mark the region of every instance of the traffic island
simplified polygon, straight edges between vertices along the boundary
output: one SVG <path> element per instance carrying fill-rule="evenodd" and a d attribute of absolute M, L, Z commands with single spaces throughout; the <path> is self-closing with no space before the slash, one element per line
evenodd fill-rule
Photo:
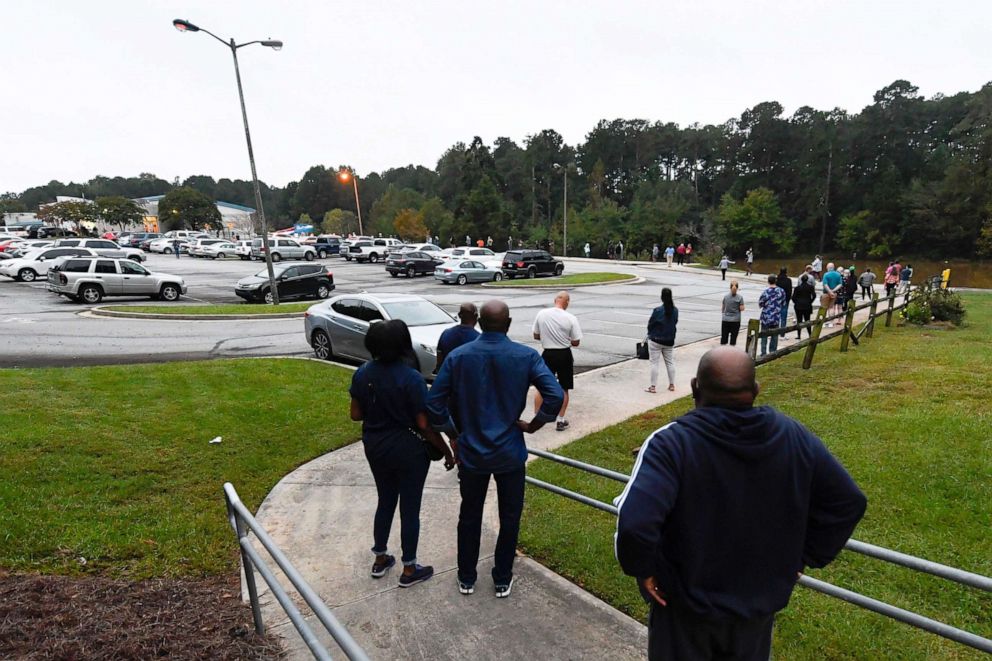
<path fill-rule="evenodd" d="M 92 308 L 87 311 L 95 316 L 122 318 L 186 320 L 241 320 L 302 318 L 306 310 L 317 302 L 309 302 L 282 304 L 277 306 L 264 304 L 186 305 L 133 305 L 101 306 Z"/>
<path fill-rule="evenodd" d="M 643 282 L 644 278 L 630 274 L 606 272 L 592 272 L 542 278 L 520 279 L 507 279 L 482 284 L 482 287 L 507 288 L 557 289 L 603 285 L 632 284 Z"/>

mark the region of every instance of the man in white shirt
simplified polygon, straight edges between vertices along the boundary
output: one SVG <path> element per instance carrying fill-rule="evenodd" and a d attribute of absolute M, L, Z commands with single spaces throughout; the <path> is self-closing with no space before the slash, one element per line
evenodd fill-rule
<path fill-rule="evenodd" d="M 535 318 L 532 331 L 534 339 L 540 341 L 543 349 L 542 357 L 549 368 L 558 380 L 564 392 L 564 400 L 556 421 L 556 431 L 563 431 L 569 424 L 565 417 L 569 401 L 569 392 L 574 386 L 573 358 L 571 348 L 578 347 L 582 338 L 582 334 L 578 320 L 573 314 L 566 312 L 570 302 L 569 292 L 562 291 L 556 295 L 554 307 L 541 310 Z M 535 410 L 541 406 L 542 398 L 538 393 L 535 398 Z"/>

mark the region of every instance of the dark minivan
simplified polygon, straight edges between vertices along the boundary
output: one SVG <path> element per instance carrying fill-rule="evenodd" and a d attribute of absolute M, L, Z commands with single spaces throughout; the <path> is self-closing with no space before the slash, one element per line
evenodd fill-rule
<path fill-rule="evenodd" d="M 533 278 L 540 276 L 561 275 L 564 269 L 564 265 L 560 260 L 556 260 L 551 254 L 543 250 L 512 250 L 505 253 L 501 269 L 508 278 L 524 277 Z"/>

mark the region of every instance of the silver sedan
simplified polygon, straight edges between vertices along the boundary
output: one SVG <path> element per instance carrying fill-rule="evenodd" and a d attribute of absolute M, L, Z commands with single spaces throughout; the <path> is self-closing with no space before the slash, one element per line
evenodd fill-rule
<path fill-rule="evenodd" d="M 499 281 L 503 279 L 503 272 L 497 268 L 488 267 L 481 262 L 470 260 L 451 260 L 437 267 L 434 274 L 435 279 L 445 283 L 456 283 L 460 285 L 475 282 Z"/>
<path fill-rule="evenodd" d="M 417 368 L 425 378 L 432 379 L 436 361 L 437 343 L 444 330 L 456 325 L 454 318 L 435 304 L 419 296 L 403 294 L 363 294 L 340 295 L 310 307 L 305 314 L 305 332 L 307 341 L 318 359 L 327 360 L 337 357 L 366 361 L 371 358 L 364 346 L 364 338 L 371 324 L 379 321 L 397 319 L 405 321 L 409 328 L 417 363 Z"/>

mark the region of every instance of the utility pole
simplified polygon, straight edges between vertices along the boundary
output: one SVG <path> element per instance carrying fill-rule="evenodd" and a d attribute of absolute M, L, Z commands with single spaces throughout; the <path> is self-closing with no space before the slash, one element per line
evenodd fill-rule
<path fill-rule="evenodd" d="M 828 160 L 828 166 L 826 180 L 826 189 L 822 201 L 823 206 L 822 213 L 822 219 L 821 230 L 818 254 L 823 254 L 824 250 L 826 231 L 828 221 L 830 213 L 829 208 L 831 179 L 832 171 L 833 149 L 832 140 L 829 145 Z"/>

